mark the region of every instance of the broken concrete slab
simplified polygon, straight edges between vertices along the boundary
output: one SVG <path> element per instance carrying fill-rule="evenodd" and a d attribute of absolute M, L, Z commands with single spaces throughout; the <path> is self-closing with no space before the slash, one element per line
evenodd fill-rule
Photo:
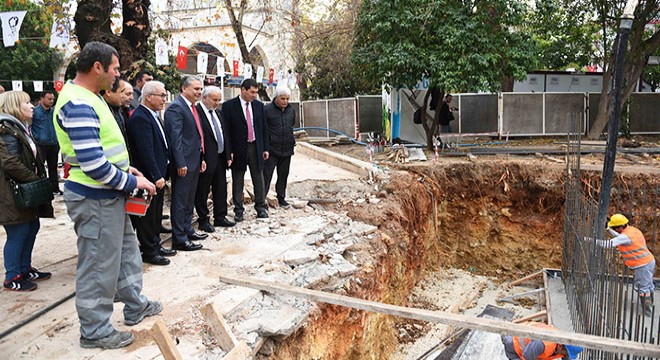
<path fill-rule="evenodd" d="M 293 266 L 297 266 L 308 263 L 314 261 L 318 259 L 320 254 L 318 251 L 310 250 L 295 250 L 288 252 L 284 255 L 283 260 L 287 265 Z"/>

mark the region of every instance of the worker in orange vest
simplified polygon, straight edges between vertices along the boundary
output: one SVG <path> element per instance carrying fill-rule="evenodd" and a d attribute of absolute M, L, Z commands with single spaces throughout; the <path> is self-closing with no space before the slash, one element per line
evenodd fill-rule
<path fill-rule="evenodd" d="M 554 359 L 573 360 L 577 359 L 578 354 L 584 350 L 579 346 L 560 344 L 554 342 L 531 339 L 508 335 L 503 335 L 502 340 L 507 358 L 511 360 L 547 360 Z M 541 328 L 556 330 L 553 326 L 542 323 L 534 322 L 529 322 L 524 324 L 525 325 Z"/>
<path fill-rule="evenodd" d="M 617 246 L 627 267 L 634 271 L 634 287 L 638 291 L 641 303 L 645 314 L 650 316 L 652 312 L 654 285 L 653 278 L 656 262 L 652 253 L 648 250 L 644 236 L 640 230 L 632 226 L 628 225 L 629 221 L 623 214 L 615 214 L 608 220 L 608 232 L 614 237 L 609 240 L 597 240 L 597 244 L 604 247 L 608 247 Z"/>

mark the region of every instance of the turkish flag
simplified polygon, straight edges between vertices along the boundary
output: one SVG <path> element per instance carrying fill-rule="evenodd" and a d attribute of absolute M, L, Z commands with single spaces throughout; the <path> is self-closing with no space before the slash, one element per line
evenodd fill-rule
<path fill-rule="evenodd" d="M 272 85 L 273 84 L 274 74 L 274 70 L 275 69 L 271 68 L 269 70 L 269 79 L 268 83 Z"/>
<path fill-rule="evenodd" d="M 239 64 L 238 60 L 233 60 L 233 76 L 236 77 L 238 76 L 238 68 Z"/>
<path fill-rule="evenodd" d="M 186 70 L 188 49 L 187 48 L 180 45 L 179 44 L 178 48 L 176 60 L 176 65 L 178 69 L 185 70 L 185 68 Z"/>
<path fill-rule="evenodd" d="M 54 87 L 56 91 L 56 92 L 60 92 L 62 89 L 64 85 L 64 81 L 58 80 L 54 82 Z"/>

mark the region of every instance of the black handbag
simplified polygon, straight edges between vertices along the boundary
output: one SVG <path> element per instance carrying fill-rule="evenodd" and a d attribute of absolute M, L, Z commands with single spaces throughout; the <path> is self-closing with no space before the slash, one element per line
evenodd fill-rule
<path fill-rule="evenodd" d="M 7 178 L 15 201 L 16 207 L 19 209 L 24 209 L 35 208 L 41 205 L 48 203 L 53 200 L 52 189 L 48 178 L 44 178 L 34 181 L 26 183 L 17 183 L 12 179 Z"/>

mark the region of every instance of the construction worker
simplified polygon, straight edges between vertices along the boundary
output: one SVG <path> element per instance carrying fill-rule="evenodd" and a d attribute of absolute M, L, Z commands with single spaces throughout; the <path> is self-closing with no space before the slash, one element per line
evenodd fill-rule
<path fill-rule="evenodd" d="M 577 359 L 578 354 L 583 351 L 583 347 L 554 343 L 555 342 L 537 340 L 508 335 L 502 335 L 502 340 L 507 358 L 511 360 L 545 360 L 554 359 L 573 360 Z M 553 326 L 542 323 L 534 322 L 529 322 L 524 325 L 548 329 L 557 330 Z"/>
<path fill-rule="evenodd" d="M 612 216 L 607 223 L 608 227 L 608 232 L 614 237 L 609 240 L 597 240 L 596 243 L 603 247 L 608 247 L 617 246 L 627 267 L 634 271 L 634 287 L 638 291 L 640 300 L 645 314 L 650 316 L 652 311 L 654 286 L 653 278 L 656 262 L 652 253 L 648 250 L 644 236 L 640 230 L 632 226 L 628 225 L 629 221 L 624 215 L 616 213 Z"/>

